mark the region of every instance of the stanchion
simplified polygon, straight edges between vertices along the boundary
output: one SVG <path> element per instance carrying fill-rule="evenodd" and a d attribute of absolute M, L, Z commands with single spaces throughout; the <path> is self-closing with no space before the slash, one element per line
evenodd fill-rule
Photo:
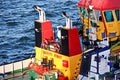
<path fill-rule="evenodd" d="M 12 65 L 13 70 L 13 74 L 12 74 L 14 78 L 14 62 L 12 63 L 13 67 Z"/>
<path fill-rule="evenodd" d="M 23 73 L 23 59 L 22 61 L 22 75 Z"/>
<path fill-rule="evenodd" d="M 5 65 L 3 65 L 3 79 L 5 76 Z M 5 64 L 5 63 L 4 62 L 4 64 Z"/>

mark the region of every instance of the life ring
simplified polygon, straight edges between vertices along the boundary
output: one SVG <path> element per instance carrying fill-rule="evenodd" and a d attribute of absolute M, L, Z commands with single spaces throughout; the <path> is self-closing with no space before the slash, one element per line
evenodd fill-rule
<path fill-rule="evenodd" d="M 45 39 L 42 44 L 42 48 L 48 49 L 48 44 L 49 44 L 47 39 Z"/>
<path fill-rule="evenodd" d="M 60 51 L 60 45 L 57 43 L 55 43 L 54 46 L 54 51 L 59 53 Z"/>

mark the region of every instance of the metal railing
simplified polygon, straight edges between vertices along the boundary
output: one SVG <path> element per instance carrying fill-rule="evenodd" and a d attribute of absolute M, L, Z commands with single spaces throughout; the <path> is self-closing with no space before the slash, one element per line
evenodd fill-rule
<path fill-rule="evenodd" d="M 31 58 L 27 58 L 29 59 L 26 59 L 19 61 L 7 64 L 1 65 L 0 68 L 0 80 L 2 78 L 3 79 L 7 77 L 9 76 L 7 75 L 11 75 L 12 77 L 16 76 L 16 73 L 19 72 L 20 72 L 22 75 L 25 69 L 26 67 L 27 69 L 29 62 L 30 64 Z"/>

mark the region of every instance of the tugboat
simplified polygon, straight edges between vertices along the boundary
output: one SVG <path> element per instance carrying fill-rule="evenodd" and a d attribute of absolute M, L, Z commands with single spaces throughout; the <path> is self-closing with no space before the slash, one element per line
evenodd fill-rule
<path fill-rule="evenodd" d="M 68 15 L 67 13 L 63 12 L 63 17 L 65 18 L 66 22 L 66 26 L 57 26 L 56 29 L 58 31 L 53 30 L 51 21 L 46 19 L 45 11 L 41 8 L 35 4 L 34 8 L 39 14 L 39 19 L 34 21 L 35 27 L 34 32 L 35 30 L 35 51 L 36 55 L 30 59 L 25 60 L 5 65 L 0 66 L 0 74 L 4 75 L 3 76 L 3 79 L 8 79 L 5 77 L 9 74 L 12 74 L 12 78 L 16 79 L 18 78 L 14 78 L 15 73 L 13 73 L 19 69 L 22 73 L 20 76 L 24 77 L 23 75 L 26 74 L 27 78 L 25 77 L 25 80 L 27 79 L 31 80 L 87 80 L 85 79 L 94 80 L 99 80 L 101 79 L 108 80 L 104 78 L 107 76 L 104 74 L 111 73 L 112 71 L 113 74 L 111 78 L 113 79 L 113 75 L 115 75 L 115 79 L 119 79 L 118 75 L 119 73 L 118 69 L 120 69 L 120 66 L 118 66 L 119 62 L 117 60 L 120 56 L 120 7 L 119 0 L 114 1 L 112 0 L 84 0 L 80 0 L 77 4 L 79 12 L 80 12 L 80 18 L 82 22 L 83 25 L 80 31 L 77 27 L 72 25 L 72 20 Z M 56 35 L 54 35 L 54 32 L 57 32 Z M 114 62 L 113 57 L 115 57 L 115 61 Z M 113 68 L 117 68 L 113 71 Z M 21 65 L 22 66 L 17 66 L 17 65 Z M 25 68 L 25 73 L 24 71 Z"/>
<path fill-rule="evenodd" d="M 86 58 L 85 61 L 82 60 L 80 73 L 83 77 L 82 76 L 80 80 L 82 80 L 84 76 L 87 77 L 91 76 L 91 73 L 97 74 L 96 75 L 97 78 L 94 80 L 98 80 L 99 76 L 104 74 L 106 72 L 110 72 L 109 67 L 111 70 L 111 67 L 107 65 L 111 60 L 110 56 L 115 57 L 116 57 L 115 60 L 112 62 L 114 66 L 117 62 L 117 65 L 119 65 L 120 61 L 119 63 L 116 59 L 120 59 L 120 58 L 118 58 L 120 53 L 120 5 L 119 0 L 114 1 L 112 0 L 80 0 L 77 4 L 80 15 L 80 18 L 83 24 L 81 32 L 82 32 L 82 42 L 84 46 L 83 53 L 83 55 L 89 55 L 91 56 L 92 54 L 91 61 L 92 61 L 90 65 L 88 65 L 88 68 L 84 68 L 87 64 L 85 66 L 85 63 L 87 63 L 89 57 L 85 57 Z M 107 70 L 105 72 L 101 70 L 103 65 L 104 66 L 104 68 L 106 64 L 106 69 L 103 68 L 103 70 Z M 91 48 L 94 48 L 93 52 L 89 52 Z M 117 67 L 117 69 L 120 69 L 120 66 Z M 105 64 L 103 60 L 103 58 L 106 62 Z M 86 51 L 88 51 L 88 54 L 86 54 Z M 96 53 L 96 58 L 94 53 Z M 95 60 L 96 62 L 96 67 L 95 64 Z M 84 53 L 85 50 L 85 54 Z M 82 57 L 84 58 L 84 56 Z M 100 65 L 101 63 L 102 65 Z M 93 78 L 93 75 L 92 76 Z"/>
<path fill-rule="evenodd" d="M 104 34 L 104 39 L 102 36 L 100 40 L 97 39 L 97 38 L 96 31 L 97 33 L 96 29 L 99 26 L 95 23 L 93 24 L 97 26 L 91 27 L 85 28 L 87 32 L 88 30 L 88 36 L 84 36 L 87 35 L 87 34 L 82 34 L 83 42 L 80 41 L 81 35 L 77 27 L 73 26 L 72 25 L 72 21 L 68 15 L 64 12 L 63 13 L 64 18 L 65 16 L 66 22 L 66 26 L 61 26 L 57 27 L 57 36 L 54 36 L 53 30 L 52 29 L 52 25 L 50 21 L 51 20 L 46 20 L 45 16 L 45 12 L 39 7 L 38 6 L 34 6 L 35 10 L 37 10 L 38 11 L 40 15 L 39 20 L 35 20 L 35 39 L 36 47 L 35 45 L 36 55 L 35 60 L 30 62 L 29 66 L 28 64 L 29 72 L 29 78 L 32 80 L 32 79 L 53 80 L 77 80 L 77 79 L 81 80 L 86 78 L 89 79 L 92 77 L 93 78 L 95 78 L 95 80 L 99 80 L 100 75 L 102 75 L 108 72 L 110 72 L 110 66 L 108 65 L 110 52 L 109 41 L 109 37 L 106 36 L 106 34 Z M 82 43 L 84 46 L 84 48 L 82 50 L 81 45 Z M 79 8 L 81 0 L 77 5 L 78 5 Z M 86 24 L 84 24 L 83 31 L 84 33 L 84 28 Z M 87 42 L 84 41 L 86 38 L 88 42 Z M 113 41 L 116 40 L 114 37 Z M 90 21 L 89 19 L 88 17 L 88 21 Z M 58 38 L 56 41 L 56 37 Z M 87 46 L 86 43 L 88 43 Z M 79 74 L 80 72 L 80 76 Z"/>
<path fill-rule="evenodd" d="M 63 13 L 63 17 L 65 17 L 66 21 L 66 26 L 61 26 L 57 27 L 58 32 L 56 37 L 58 38 L 56 41 L 56 39 L 53 32 L 52 25 L 50 20 L 46 20 L 45 16 L 45 12 L 40 7 L 36 6 L 34 6 L 34 9 L 38 11 L 40 15 L 39 14 L 40 19 L 39 20 L 35 20 L 35 49 L 36 53 L 35 60 L 30 62 L 29 66 L 28 64 L 29 72 L 29 76 L 30 80 L 40 79 L 43 80 L 76 80 L 79 74 L 80 70 L 80 65 L 82 57 L 82 51 L 80 41 L 79 39 L 78 28 L 72 25 L 72 22 L 69 16 L 64 12 Z"/>

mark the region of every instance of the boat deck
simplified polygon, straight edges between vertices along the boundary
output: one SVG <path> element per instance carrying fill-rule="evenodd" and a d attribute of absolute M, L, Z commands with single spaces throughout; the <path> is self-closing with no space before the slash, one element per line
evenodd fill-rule
<path fill-rule="evenodd" d="M 0 68 L 0 80 L 29 80 L 28 76 L 28 72 L 29 72 L 27 67 L 31 60 L 31 58 L 23 60 L 8 64 L 1 65 Z"/>
<path fill-rule="evenodd" d="M 23 73 L 15 73 L 17 74 L 12 75 L 14 74 L 7 74 L 9 75 L 6 74 L 5 76 L 1 76 L 0 79 L 1 80 L 29 80 L 28 73 L 27 73 L 23 75 L 21 74 Z"/>

